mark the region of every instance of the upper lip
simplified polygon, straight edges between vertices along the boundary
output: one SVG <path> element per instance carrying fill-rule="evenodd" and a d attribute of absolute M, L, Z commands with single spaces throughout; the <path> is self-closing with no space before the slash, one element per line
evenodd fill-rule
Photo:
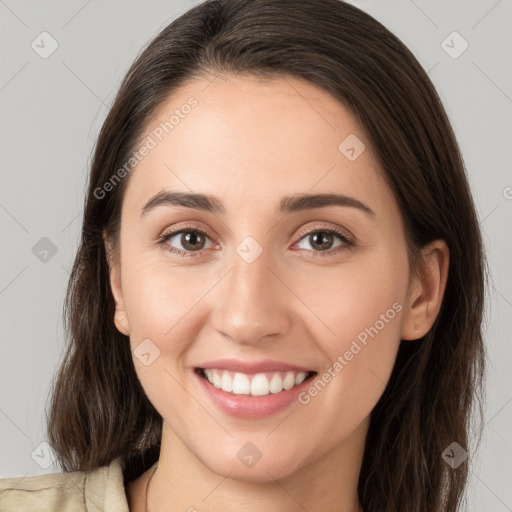
<path fill-rule="evenodd" d="M 284 362 L 271 360 L 252 361 L 248 361 L 229 359 L 219 359 L 202 363 L 198 367 L 202 369 L 222 369 L 230 371 L 250 374 L 257 373 L 285 371 L 298 372 L 309 372 L 313 370 L 307 368 L 289 364 Z"/>

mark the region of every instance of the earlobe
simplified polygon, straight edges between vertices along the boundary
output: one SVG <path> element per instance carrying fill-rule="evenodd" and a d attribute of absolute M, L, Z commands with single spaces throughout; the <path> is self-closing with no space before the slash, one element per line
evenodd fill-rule
<path fill-rule="evenodd" d="M 109 278 L 111 290 L 115 301 L 115 305 L 114 322 L 118 331 L 127 336 L 129 336 L 129 324 L 125 308 L 121 282 L 119 265 L 113 255 L 113 250 L 109 242 L 105 232 L 103 232 L 103 237 L 109 270 Z"/>
<path fill-rule="evenodd" d="M 127 336 L 129 336 L 129 330 L 128 321 L 123 311 L 119 312 L 116 307 L 115 317 L 114 320 L 116 327 L 118 331 Z"/>
<path fill-rule="evenodd" d="M 403 315 L 401 338 L 405 340 L 416 340 L 428 333 L 438 316 L 442 303 L 447 281 L 449 265 L 449 250 L 445 240 L 436 240 L 422 250 L 423 262 L 421 277 L 414 277 L 410 282 L 407 306 Z"/>
<path fill-rule="evenodd" d="M 126 312 L 121 289 L 119 275 L 117 268 L 113 267 L 110 272 L 110 281 L 111 287 L 115 300 L 115 305 L 114 322 L 118 331 L 127 336 L 129 336 L 129 324 L 127 314 Z"/>

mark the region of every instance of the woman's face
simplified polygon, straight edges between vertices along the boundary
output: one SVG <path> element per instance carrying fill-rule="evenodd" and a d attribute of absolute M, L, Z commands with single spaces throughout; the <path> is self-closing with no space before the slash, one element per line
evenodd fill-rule
<path fill-rule="evenodd" d="M 129 178 L 122 208 L 120 243 L 120 264 L 110 278 L 118 302 L 117 328 L 129 335 L 135 367 L 146 394 L 164 420 L 164 442 L 193 456 L 209 469 L 234 478 L 259 481 L 281 478 L 310 464 L 319 464 L 338 454 L 361 453 L 370 415 L 389 379 L 400 342 L 411 284 L 402 220 L 364 130 L 347 109 L 320 88 L 290 76 L 265 81 L 254 77 L 227 76 L 213 80 L 198 79 L 182 87 L 159 111 L 148 126 L 138 153 L 141 158 Z"/>

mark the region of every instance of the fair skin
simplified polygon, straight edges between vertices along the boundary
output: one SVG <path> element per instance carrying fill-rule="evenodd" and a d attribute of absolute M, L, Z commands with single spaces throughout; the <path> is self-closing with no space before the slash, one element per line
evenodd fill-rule
<path fill-rule="evenodd" d="M 366 134 L 349 110 L 321 89 L 291 76 L 265 80 L 253 77 L 225 75 L 210 82 L 202 78 L 189 82 L 173 94 L 148 125 L 146 136 L 193 95 L 199 103 L 131 172 L 123 200 L 119 259 L 111 264 L 111 285 L 117 304 L 115 320 L 118 330 L 129 336 L 132 352 L 146 339 L 161 352 L 147 367 L 134 354 L 134 365 L 146 394 L 164 420 L 159 467 L 150 483 L 149 503 L 150 512 L 200 510 L 231 512 L 360 511 L 356 490 L 370 414 L 382 394 L 392 370 L 401 339 L 416 340 L 429 331 L 439 311 L 446 282 L 449 256 L 445 242 L 437 241 L 424 249 L 425 263 L 423 279 L 410 274 L 401 215 Z M 245 361 L 282 361 L 316 372 L 305 388 L 330 369 L 365 329 L 377 325 L 377 332 L 307 404 L 296 400 L 272 414 L 251 418 L 236 416 L 220 408 L 205 391 L 195 369 L 206 361 L 230 358 Z M 282 213 L 277 210 L 284 195 L 305 194 L 342 194 L 356 199 L 371 209 L 373 214 L 350 205 L 331 205 Z M 222 204 L 224 213 L 162 203 L 140 215 L 149 200 L 163 190 L 214 195 Z M 149 470 L 126 487 L 131 511 L 144 511 Z M 359 157 L 351 161 L 337 147 L 351 133 L 367 145 Z M 158 244 L 159 235 L 187 227 L 187 233 L 205 233 L 196 252 L 179 233 Z M 264 251 L 249 263 L 236 248 L 250 235 Z M 328 256 L 315 243 L 328 228 L 337 228 L 354 239 L 351 247 L 336 235 L 327 238 Z M 262 456 L 249 468 L 236 454 L 250 442 Z M 392 319 L 375 323 L 391 308 Z M 185 257 L 170 252 L 169 248 L 187 253 Z"/>

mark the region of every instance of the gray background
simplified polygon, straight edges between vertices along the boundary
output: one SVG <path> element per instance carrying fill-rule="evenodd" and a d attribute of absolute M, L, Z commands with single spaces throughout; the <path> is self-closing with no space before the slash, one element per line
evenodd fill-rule
<path fill-rule="evenodd" d="M 1 172 L 0 209 L 1 246 L 0 287 L 1 334 L 0 385 L 0 477 L 33 475 L 59 471 L 45 442 L 44 410 L 51 379 L 63 350 L 62 307 L 65 289 L 77 244 L 81 223 L 85 181 L 93 145 L 122 76 L 142 47 L 168 23 L 197 2 L 96 0 L 50 1 L 0 0 L 0 110 Z M 482 225 L 492 279 L 485 330 L 489 356 L 486 415 L 483 444 L 471 472 L 468 510 L 501 512 L 512 511 L 511 463 L 512 389 L 510 371 L 512 364 L 510 334 L 512 325 L 511 228 L 512 212 L 511 135 L 512 79 L 512 2 L 508 0 L 431 1 L 421 0 L 362 0 L 352 2 L 378 19 L 407 44 L 430 75 L 446 107 L 461 146 Z M 39 35 L 46 30 L 59 46 L 46 60 L 39 54 L 51 49 L 52 39 Z M 451 34 L 456 30 L 470 47 L 455 59 L 464 42 Z M 31 47 L 34 40 L 38 53 Z"/>

